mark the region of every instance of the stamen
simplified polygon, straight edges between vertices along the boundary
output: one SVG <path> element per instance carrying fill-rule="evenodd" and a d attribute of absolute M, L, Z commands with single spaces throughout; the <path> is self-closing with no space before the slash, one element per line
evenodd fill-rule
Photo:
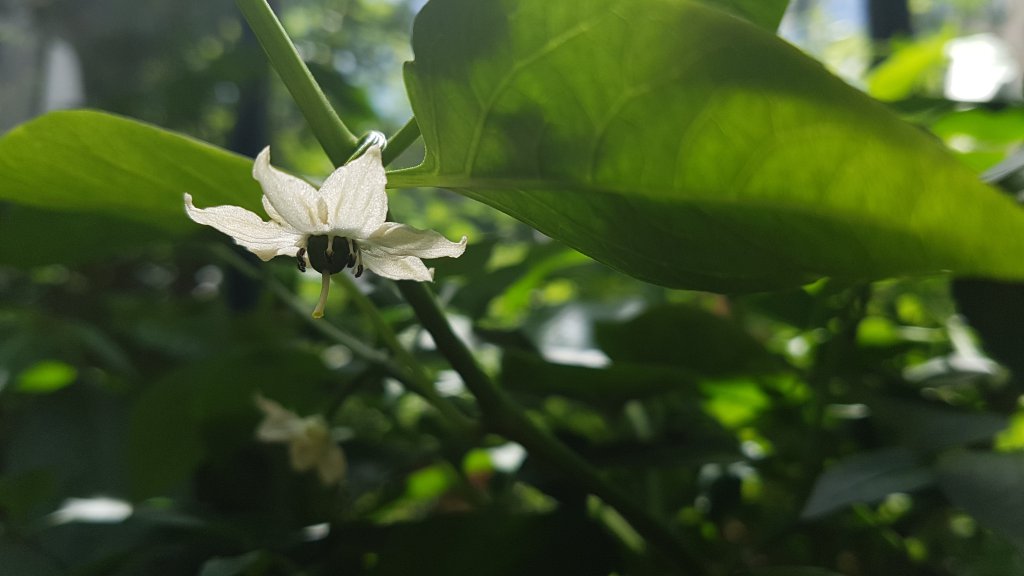
<path fill-rule="evenodd" d="M 364 267 L 362 263 L 361 252 L 357 244 L 353 241 L 354 249 L 351 253 L 354 256 L 353 260 L 356 265 L 354 276 L 355 278 L 359 278 L 363 274 Z"/>
<path fill-rule="evenodd" d="M 348 245 L 348 257 L 347 262 L 345 266 L 350 268 L 354 266 L 357 260 L 358 248 L 353 239 L 349 238 L 346 238 Z"/>
<path fill-rule="evenodd" d="M 305 272 L 307 268 L 306 266 L 305 257 L 306 249 L 300 247 L 296 255 L 298 268 L 300 272 Z"/>
<path fill-rule="evenodd" d="M 320 297 L 318 302 L 312 314 L 312 317 L 318 319 L 323 317 L 330 285 L 330 273 L 326 272 L 322 272 L 322 283 Z"/>
<path fill-rule="evenodd" d="M 332 235 L 328 235 L 328 242 L 326 251 L 326 255 L 329 257 L 333 255 L 334 251 L 333 250 L 333 244 L 335 237 Z"/>

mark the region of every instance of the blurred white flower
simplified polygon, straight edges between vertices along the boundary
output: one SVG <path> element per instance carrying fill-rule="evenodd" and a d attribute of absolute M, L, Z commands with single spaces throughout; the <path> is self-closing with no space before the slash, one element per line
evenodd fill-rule
<path fill-rule="evenodd" d="M 307 263 L 322 274 L 321 296 L 313 316 L 322 317 L 331 275 L 351 267 L 358 278 L 366 268 L 383 277 L 396 280 L 432 281 L 434 275 L 422 262 L 421 258 L 459 257 L 464 252 L 467 239 L 451 242 L 436 232 L 385 221 L 388 210 L 388 199 L 385 191 L 386 179 L 379 145 L 373 144 L 361 156 L 336 170 L 327 178 L 319 189 L 270 165 L 268 146 L 255 159 L 253 175 L 263 189 L 263 206 L 271 220 L 265 222 L 259 215 L 237 206 L 219 206 L 203 209 L 195 207 L 190 194 L 184 194 L 186 213 L 195 222 L 210 226 L 226 234 L 265 261 L 283 255 L 297 258 L 300 270 L 305 271 Z"/>
<path fill-rule="evenodd" d="M 295 471 L 304 472 L 315 469 L 322 484 L 328 486 L 339 483 L 344 477 L 346 470 L 346 463 L 343 452 L 331 438 L 329 428 L 323 418 L 319 415 L 302 418 L 273 401 L 258 394 L 255 398 L 256 405 L 264 414 L 264 418 L 257 429 L 256 436 L 260 441 L 268 443 L 288 443 L 291 466 Z"/>

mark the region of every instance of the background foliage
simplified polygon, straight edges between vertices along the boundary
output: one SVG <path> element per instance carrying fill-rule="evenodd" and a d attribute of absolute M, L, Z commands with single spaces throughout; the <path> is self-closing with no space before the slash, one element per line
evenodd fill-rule
<path fill-rule="evenodd" d="M 936 97 L 902 73 L 873 76 L 870 92 L 896 101 L 885 109 L 771 36 L 784 3 L 646 1 L 658 19 L 619 3 L 432 1 L 410 33 L 420 3 L 312 0 L 278 7 L 284 23 L 326 93 L 354 130 L 397 128 L 415 110 L 426 145 L 402 156 L 392 186 L 391 207 L 405 222 L 472 239 L 463 259 L 437 262 L 436 293 L 482 365 L 536 422 L 573 448 L 651 516 L 665 522 L 707 574 L 1024 574 L 1024 416 L 1019 405 L 1021 291 L 1016 284 L 950 279 L 941 268 L 1020 280 L 1021 212 L 936 143 L 970 135 L 962 158 L 976 172 L 1001 161 L 1021 141 L 1020 109 L 1013 103 L 968 108 Z M 107 2 L 51 2 L 32 14 L 42 31 L 71 40 L 80 54 L 88 106 L 105 112 L 61 112 L 40 117 L 0 138 L 0 556 L 0 574 L 660 574 L 674 571 L 666 556 L 572 477 L 497 434 L 459 428 L 359 347 L 380 351 L 393 338 L 412 353 L 444 399 L 475 419 L 478 406 L 392 283 L 372 278 L 333 292 L 326 324 L 308 321 L 319 281 L 297 273 L 291 261 L 261 263 L 183 218 L 180 194 L 255 208 L 258 194 L 247 159 L 269 141 L 279 163 L 299 173 L 325 175 L 331 166 L 229 2 L 189 3 Z M 255 441 L 257 392 L 303 415 L 324 414 L 349 461 L 345 484 L 331 489 L 290 468 L 285 447 Z M 663 83 L 648 99 L 614 101 L 625 89 Z M 677 290 L 660 286 L 725 289 L 776 289 L 746 295 Z M 1009 167 L 995 181 L 1011 194 L 1020 189 Z M 535 52 L 566 30 L 575 38 Z M 230 153 L 155 126 L 211 142 Z"/>

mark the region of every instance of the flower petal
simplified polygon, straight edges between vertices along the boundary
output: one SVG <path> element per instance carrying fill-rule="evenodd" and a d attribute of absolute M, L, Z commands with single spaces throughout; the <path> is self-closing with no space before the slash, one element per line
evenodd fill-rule
<path fill-rule="evenodd" d="M 244 247 L 265 261 L 279 255 L 295 255 L 299 247 L 304 245 L 303 235 L 287 229 L 275 222 L 265 222 L 257 214 L 236 206 L 218 206 L 205 209 L 195 208 L 190 194 L 185 194 L 185 209 L 189 217 L 197 223 L 210 226 L 225 234 L 231 236 L 236 243 Z"/>
<path fill-rule="evenodd" d="M 344 478 L 347 466 L 344 454 L 338 446 L 332 444 L 321 456 L 317 465 L 317 470 L 320 481 L 325 486 L 331 486 L 340 482 Z"/>
<path fill-rule="evenodd" d="M 303 422 L 295 413 L 288 410 L 276 402 L 257 394 L 254 399 L 258 408 L 264 413 L 264 418 L 261 422 L 256 432 L 257 439 L 264 442 L 289 442 L 297 435 L 302 433 L 304 428 Z"/>
<path fill-rule="evenodd" d="M 385 191 L 386 177 L 381 158 L 381 150 L 379 146 L 372 146 L 360 157 L 337 169 L 326 179 L 319 190 L 328 207 L 330 224 L 338 235 L 365 239 L 385 221 L 388 208 L 388 199 Z"/>
<path fill-rule="evenodd" d="M 421 259 L 414 256 L 398 256 L 384 252 L 373 246 L 362 250 L 361 256 L 363 265 L 371 271 L 382 277 L 395 280 L 433 281 L 433 272 L 425 267 Z"/>
<path fill-rule="evenodd" d="M 385 222 L 365 240 L 370 245 L 375 245 L 385 252 L 390 254 L 415 256 L 420 258 L 458 257 L 464 253 L 468 239 L 464 235 L 459 242 L 451 242 L 434 230 L 421 230 L 404 224 Z"/>
<path fill-rule="evenodd" d="M 256 158 L 253 169 L 253 176 L 261 185 L 267 202 L 273 209 L 267 209 L 269 215 L 272 219 L 282 221 L 301 233 L 314 234 L 328 231 L 327 223 L 321 217 L 319 208 L 321 204 L 320 197 L 315 188 L 303 180 L 283 172 L 270 165 L 270 150 L 267 146 Z"/>

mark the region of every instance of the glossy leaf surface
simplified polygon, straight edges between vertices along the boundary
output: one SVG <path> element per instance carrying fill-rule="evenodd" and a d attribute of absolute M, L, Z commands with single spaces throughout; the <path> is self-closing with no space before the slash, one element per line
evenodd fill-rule
<path fill-rule="evenodd" d="M 421 167 L 391 175 L 392 186 L 434 185 L 450 188 L 500 209 L 604 263 L 636 277 L 666 286 L 726 291 L 770 289 L 804 283 L 823 276 L 862 279 L 953 270 L 962 274 L 1014 278 L 1024 277 L 1024 214 L 1009 200 L 984 185 L 930 137 L 901 120 L 765 30 L 702 4 L 677 0 L 607 0 L 553 3 L 542 0 L 431 0 L 420 13 L 414 29 L 415 61 L 406 66 L 406 83 L 428 152 Z"/>
<path fill-rule="evenodd" d="M 146 224 L 167 233 L 195 230 L 195 226 L 184 216 L 183 193 L 191 193 L 199 206 L 233 204 L 256 210 L 260 202 L 260 189 L 251 176 L 251 160 L 197 140 L 130 119 L 94 111 L 67 111 L 48 114 L 11 130 L 0 139 L 0 199 L 57 212 L 69 212 Z"/>

